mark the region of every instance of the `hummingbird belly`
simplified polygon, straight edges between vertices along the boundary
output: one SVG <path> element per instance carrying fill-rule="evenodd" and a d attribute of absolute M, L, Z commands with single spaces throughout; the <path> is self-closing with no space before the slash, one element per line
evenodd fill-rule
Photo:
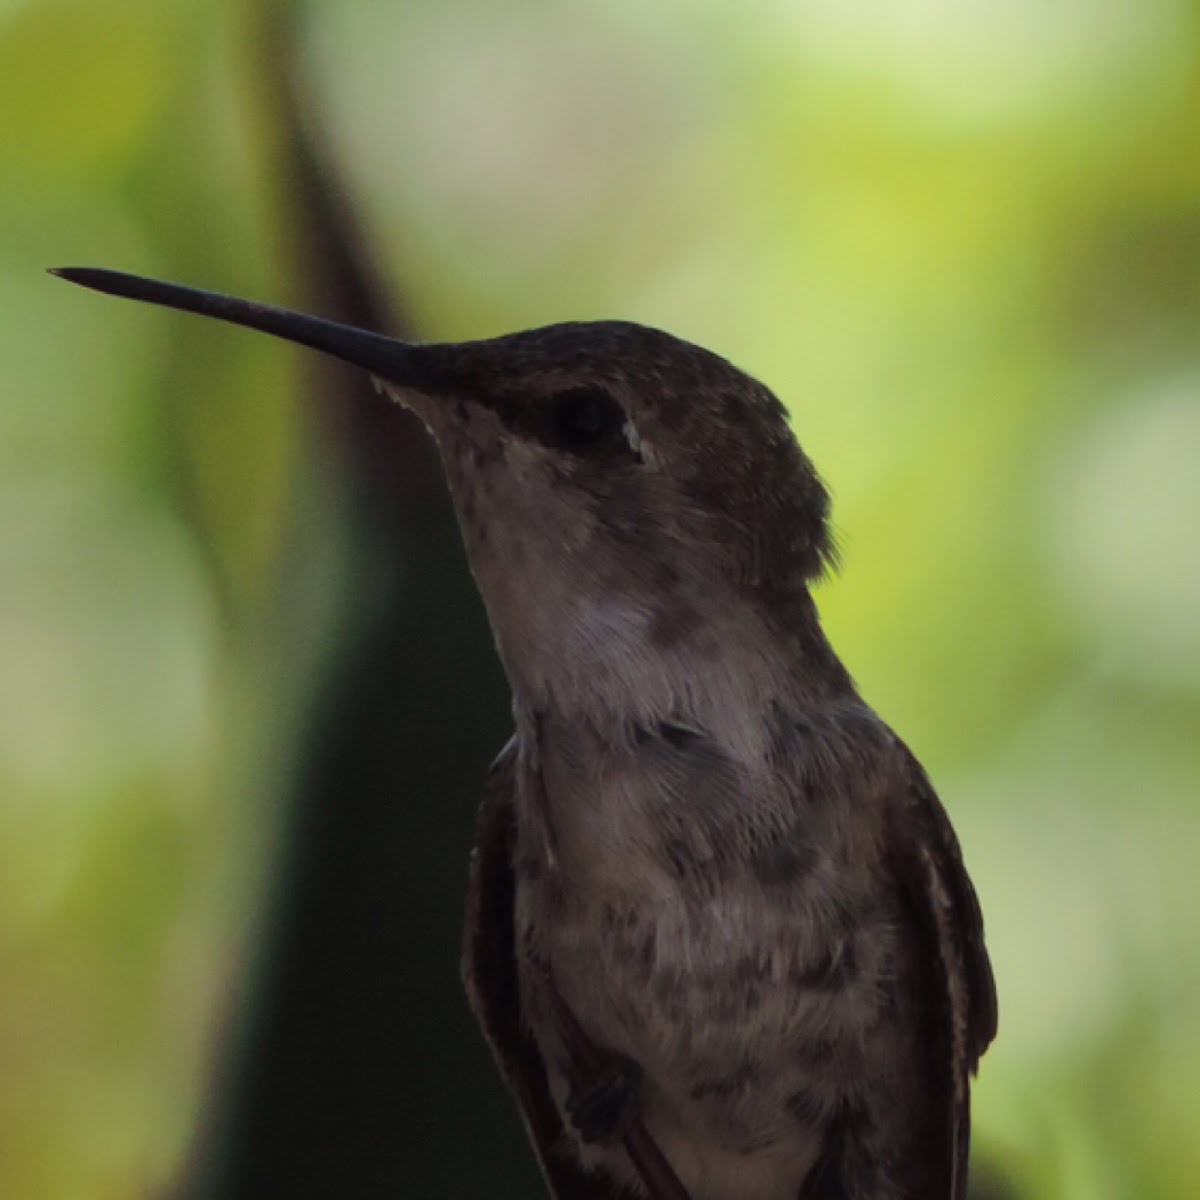
<path fill-rule="evenodd" d="M 560 922 L 544 921 L 554 901 L 527 897 L 543 919 L 537 922 L 540 969 L 523 971 L 523 982 L 533 994 L 552 986 L 597 1047 L 634 1061 L 641 1071 L 635 1111 L 695 1200 L 793 1200 L 820 1155 L 827 1134 L 871 1072 L 869 1031 L 881 1021 L 887 941 L 871 923 L 823 928 L 817 913 L 771 903 L 754 880 L 732 881 L 702 901 L 663 892 L 564 905 Z M 528 992 L 530 1021 L 547 1061 L 553 1093 L 562 1111 L 575 1081 L 549 1002 Z M 581 1158 L 629 1184 L 637 1182 L 620 1146 L 581 1146 Z"/>

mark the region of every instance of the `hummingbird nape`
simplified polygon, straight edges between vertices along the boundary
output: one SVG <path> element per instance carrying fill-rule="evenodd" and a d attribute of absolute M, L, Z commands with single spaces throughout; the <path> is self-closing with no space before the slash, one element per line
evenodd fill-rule
<path fill-rule="evenodd" d="M 964 1200 L 971 1077 L 996 1030 L 996 1000 L 979 905 L 946 814 L 915 757 L 861 697 L 823 633 L 809 589 L 832 559 L 827 492 L 770 391 L 720 357 L 659 331 L 619 321 L 563 324 L 462 344 L 410 344 L 264 305 L 114 272 L 71 267 L 55 273 L 96 290 L 196 312 L 301 343 L 363 367 L 428 426 L 440 450 L 470 562 L 513 693 L 515 732 L 488 775 L 470 878 L 463 962 L 468 998 L 522 1111 L 551 1192 L 561 1200 Z"/>

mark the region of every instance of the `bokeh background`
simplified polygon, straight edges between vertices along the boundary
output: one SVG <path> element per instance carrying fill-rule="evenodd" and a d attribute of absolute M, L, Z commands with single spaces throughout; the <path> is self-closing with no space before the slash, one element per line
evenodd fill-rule
<path fill-rule="evenodd" d="M 865 693 L 923 758 L 954 818 L 981 895 L 1001 994 L 1001 1032 L 975 1090 L 978 1194 L 1045 1200 L 1156 1200 L 1194 1195 L 1200 1175 L 1200 5 L 1196 1 L 844 0 L 315 3 L 294 10 L 241 0 L 0 1 L 0 1196 L 23 1200 L 181 1196 L 536 1196 L 531 1157 L 458 992 L 457 938 L 474 805 L 487 761 L 506 736 L 506 698 L 427 448 L 402 415 L 360 395 L 360 383 L 266 339 L 78 291 L 42 273 L 50 264 L 104 264 L 386 323 L 428 338 L 480 337 L 567 318 L 620 316 L 661 326 L 724 353 L 777 390 L 833 490 L 845 567 L 818 595 L 831 634 Z"/>

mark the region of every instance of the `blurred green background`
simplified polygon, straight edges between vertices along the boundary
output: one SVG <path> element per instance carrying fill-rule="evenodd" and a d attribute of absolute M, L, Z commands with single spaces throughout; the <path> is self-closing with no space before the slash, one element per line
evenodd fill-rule
<path fill-rule="evenodd" d="M 976 1147 L 989 1179 L 1028 1200 L 1153 1200 L 1194 1194 L 1200 1175 L 1200 10 L 1197 0 L 979 0 L 501 3 L 338 1 L 297 12 L 307 122 L 319 130 L 396 308 L 423 337 L 480 337 L 562 319 L 620 316 L 664 327 L 723 353 L 774 387 L 832 488 L 845 567 L 818 595 L 832 637 L 865 693 L 924 760 L 953 816 L 983 902 L 1001 997 L 1001 1030 L 976 1087 Z M 43 274 L 50 264 L 108 265 L 327 311 L 295 230 L 297 204 L 271 84 L 282 50 L 269 7 L 232 0 L 0 0 L 0 1196 L 30 1200 L 147 1197 L 194 1178 L 253 1030 L 289 888 L 298 781 L 323 717 L 362 692 L 329 692 L 386 574 L 419 613 L 376 670 L 421 684 L 369 744 L 426 772 L 394 814 L 406 852 L 392 868 L 407 922 L 391 964 L 414 1015 L 391 1028 L 409 1097 L 357 1156 L 409 1162 L 408 1195 L 533 1195 L 527 1151 L 456 990 L 457 923 L 477 785 L 505 730 L 504 697 L 472 607 L 468 638 L 429 596 L 437 570 L 465 585 L 451 527 L 430 516 L 427 539 L 360 537 L 351 462 L 311 403 L 314 358 L 246 334 L 86 294 Z M 453 785 L 438 780 L 419 721 L 465 730 Z M 372 945 L 393 923 L 337 922 L 331 936 Z M 320 1041 L 341 1062 L 337 1008 Z M 312 1194 L 391 1195 L 367 1183 Z"/>

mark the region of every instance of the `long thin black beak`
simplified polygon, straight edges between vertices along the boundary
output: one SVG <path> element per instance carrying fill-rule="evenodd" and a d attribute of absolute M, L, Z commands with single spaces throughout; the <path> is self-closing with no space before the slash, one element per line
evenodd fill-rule
<path fill-rule="evenodd" d="M 327 353 L 398 385 L 422 389 L 424 371 L 421 347 L 370 332 L 266 304 L 106 269 L 69 267 L 50 269 L 50 273 L 82 286 L 105 293 L 192 312 L 259 331 Z"/>

